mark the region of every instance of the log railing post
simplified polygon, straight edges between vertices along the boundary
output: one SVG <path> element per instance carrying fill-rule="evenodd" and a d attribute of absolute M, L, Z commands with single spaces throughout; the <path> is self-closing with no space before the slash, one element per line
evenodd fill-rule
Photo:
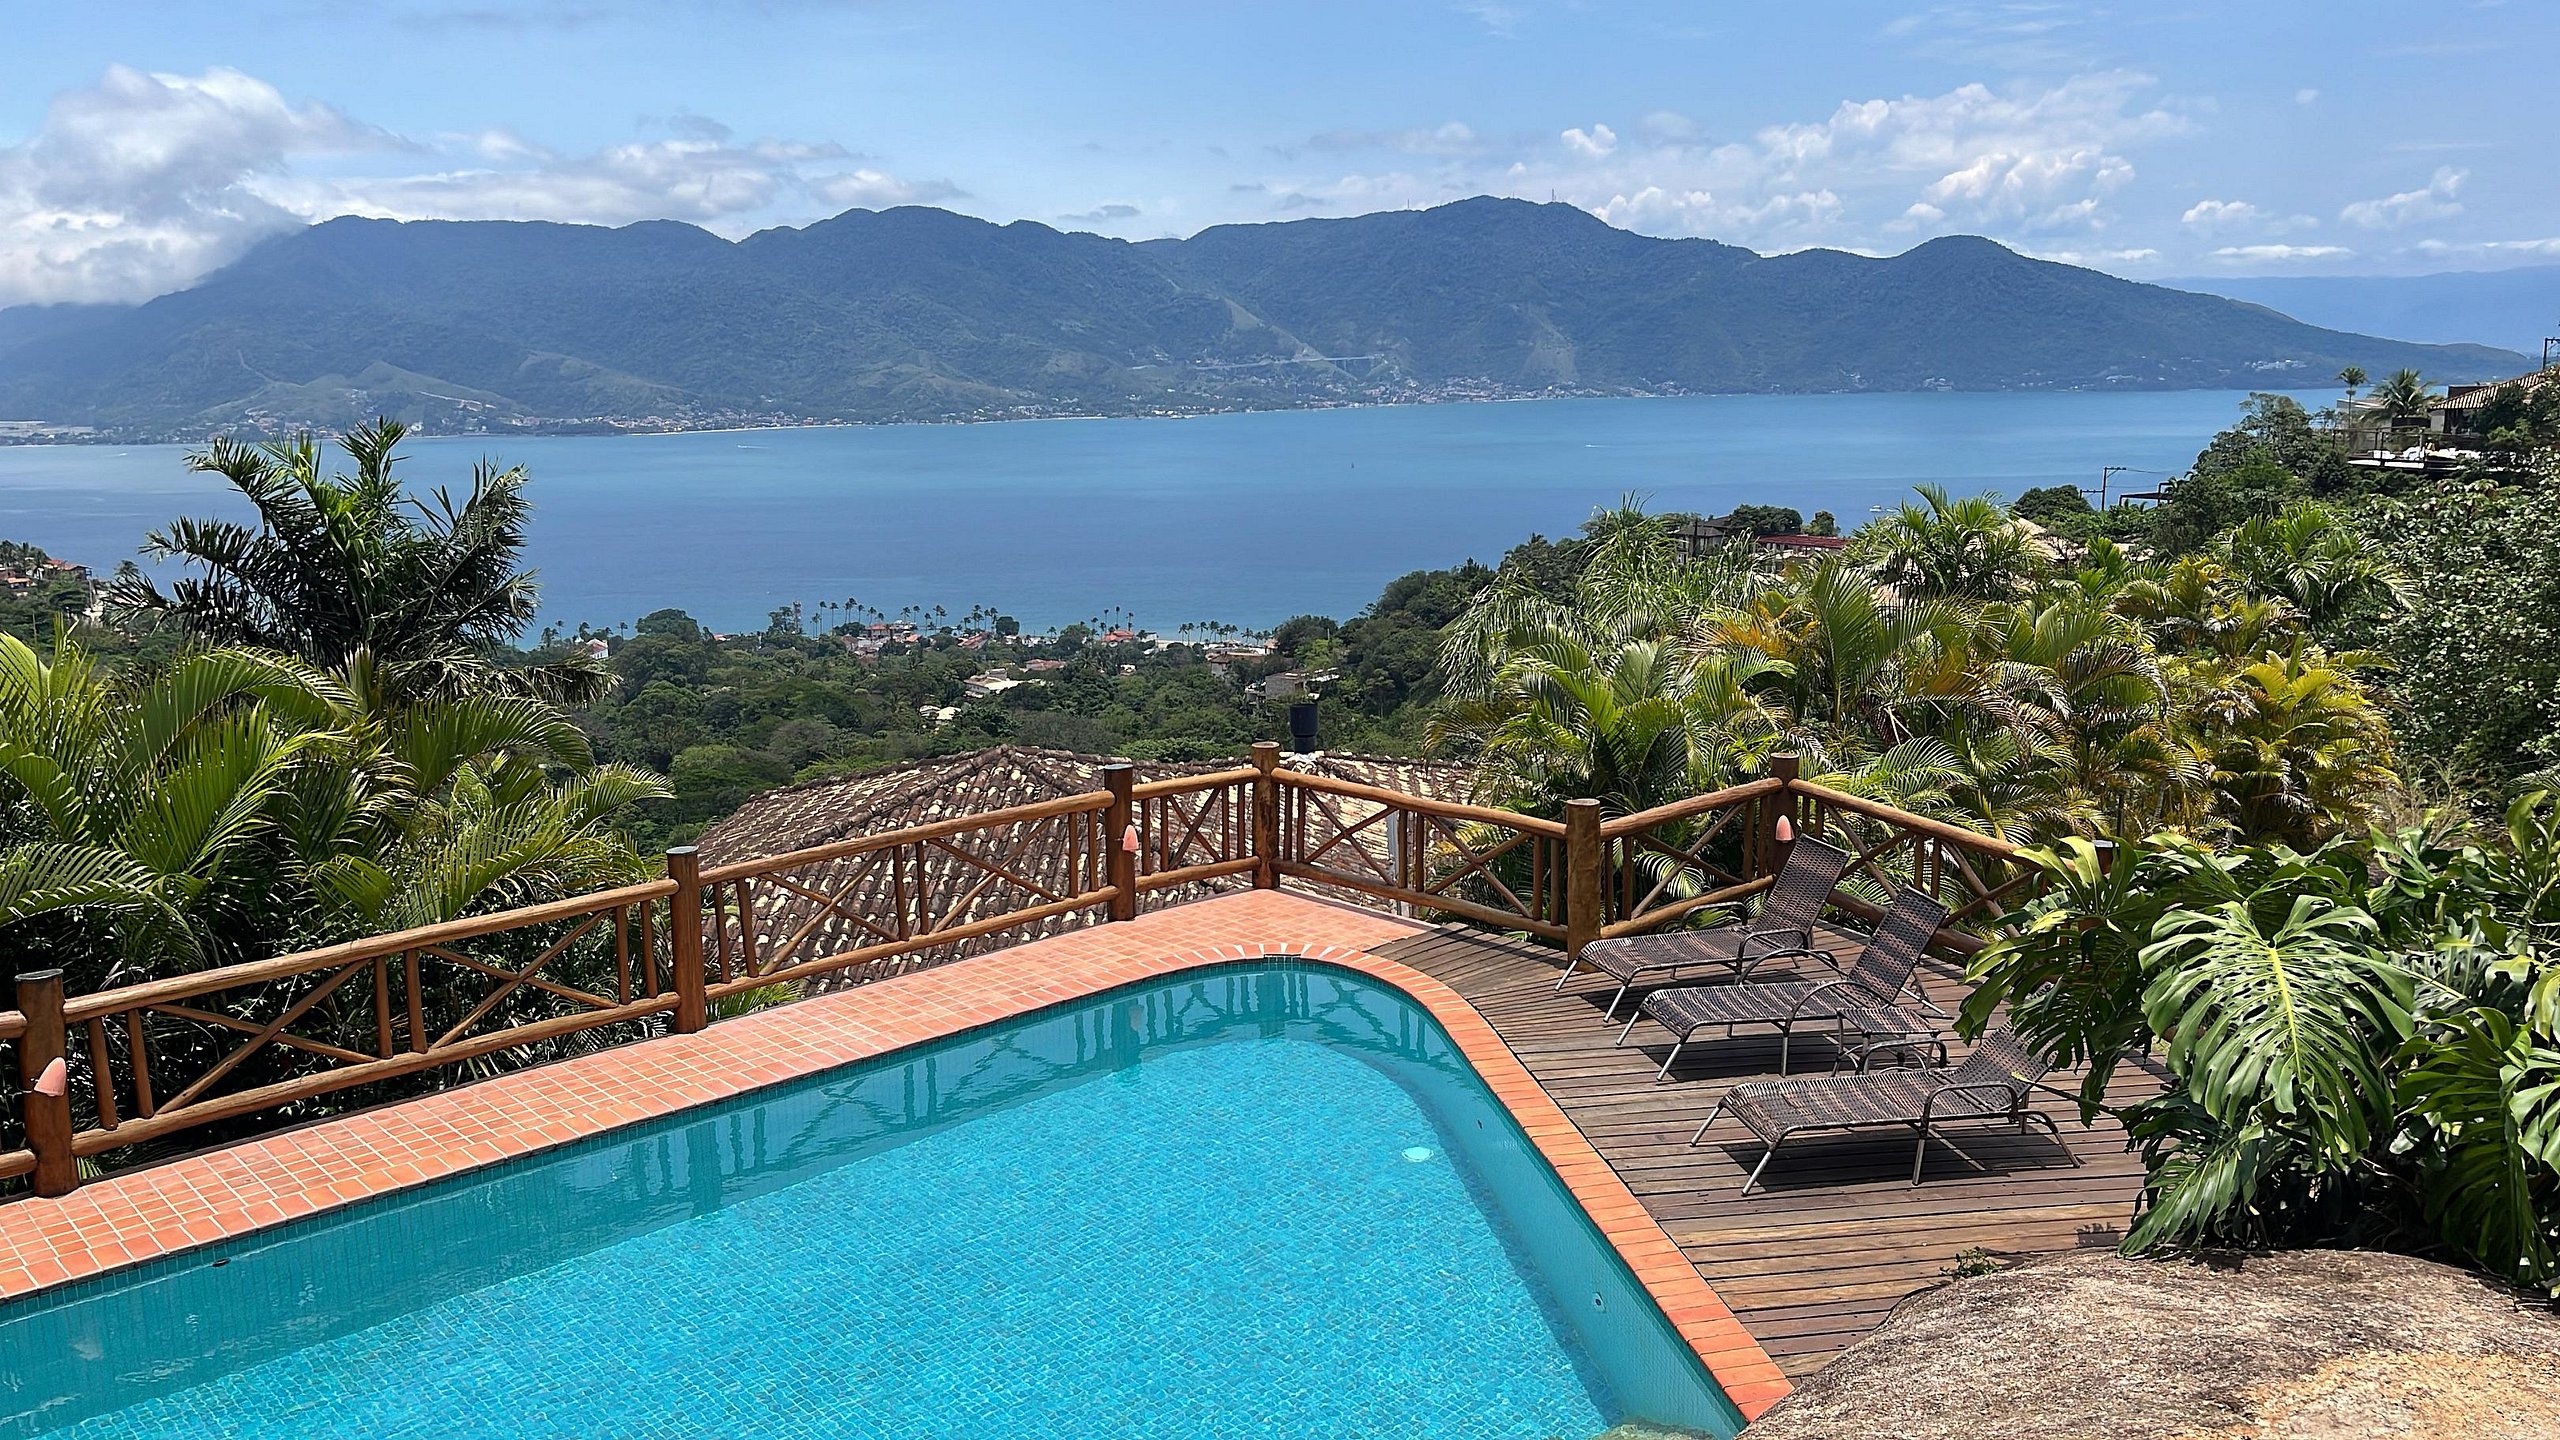
<path fill-rule="evenodd" d="M 670 900 L 670 935 L 673 981 L 677 997 L 672 1028 L 678 1033 L 696 1033 L 708 1025 L 707 986 L 702 928 L 704 910 L 698 850 L 693 845 L 670 848 L 665 855 L 668 876 L 677 886 Z"/>
<path fill-rule="evenodd" d="M 1795 826 L 1792 816 L 1796 808 L 1793 786 L 1800 776 L 1800 757 L 1792 753 L 1780 753 L 1769 758 L 1769 777 L 1781 781 L 1781 788 L 1766 797 L 1761 844 L 1763 862 L 1762 875 L 1774 876 L 1782 870 L 1792 843 Z"/>
<path fill-rule="evenodd" d="M 1566 868 L 1566 951 L 1569 960 L 1579 957 L 1585 945 L 1599 938 L 1603 923 L 1603 874 L 1604 842 L 1601 835 L 1601 803 L 1595 799 L 1577 799 L 1566 802 L 1565 864 Z"/>
<path fill-rule="evenodd" d="M 1113 921 L 1134 920 L 1137 912 L 1137 880 L 1138 854 L 1135 846 L 1134 767 L 1126 762 L 1105 765 L 1101 773 L 1111 801 L 1105 813 L 1109 861 L 1108 874 L 1113 891 L 1108 918 Z"/>
<path fill-rule="evenodd" d="M 56 1197 L 70 1194 L 79 1184 L 78 1164 L 72 1149 L 73 1124 L 68 1089 L 62 970 L 52 969 L 19 974 L 16 983 L 17 1005 L 26 1023 L 18 1042 L 23 1125 L 36 1162 L 31 1181 L 37 1196 Z"/>
<path fill-rule="evenodd" d="M 1274 889 L 1278 882 L 1277 864 L 1279 857 L 1279 806 L 1278 785 L 1274 777 L 1280 758 L 1280 744 L 1266 741 L 1252 745 L 1252 763 L 1257 773 L 1252 789 L 1252 852 L 1257 862 L 1253 883 L 1256 889 Z"/>

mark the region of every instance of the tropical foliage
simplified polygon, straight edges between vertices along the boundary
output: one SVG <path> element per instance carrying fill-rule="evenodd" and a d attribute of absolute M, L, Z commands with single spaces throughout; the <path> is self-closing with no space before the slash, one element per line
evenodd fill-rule
<path fill-rule="evenodd" d="M 406 427 L 387 418 L 351 431 L 339 443 L 356 467 L 351 475 L 325 475 L 320 445 L 309 435 L 252 446 L 220 439 L 188 460 L 191 468 L 219 476 L 257 509 L 257 527 L 226 520 L 181 519 L 147 537 L 145 554 L 195 569 L 165 592 L 138 571 L 119 579 L 110 597 L 132 620 L 169 623 L 208 641 L 279 651 L 323 668 L 342 668 L 359 650 L 370 654 L 386 687 L 403 696 L 516 692 L 577 704 L 599 697 L 607 677 L 580 657 L 503 671 L 489 664 L 498 647 L 519 638 L 536 614 L 538 592 L 531 574 L 517 565 L 531 511 L 525 470 L 481 461 L 461 502 L 440 488 L 426 499 L 408 493 L 394 473 Z"/>
<path fill-rule="evenodd" d="M 625 766 L 594 766 L 581 732 L 559 711 L 528 697 L 476 696 L 398 700 L 384 695 L 368 658 L 335 675 L 278 653 L 231 646 L 190 652 L 162 671 L 103 669 L 67 638 L 46 658 L 18 639 L 0 635 L 0 934 L 54 955 L 83 990 L 623 882 L 643 873 L 641 858 L 615 824 L 630 803 L 664 792 L 655 779 Z"/>
<path fill-rule="evenodd" d="M 2146 1165 L 2128 1251 L 2351 1242 L 2444 1253 L 2560 1294 L 2560 813 L 2533 784 L 2560 759 L 2559 475 L 2365 483 L 2349 470 L 2337 439 L 2291 399 L 2259 397 L 2153 511 L 2099 514 L 2075 492 L 2037 492 L 2034 530 L 1994 499 L 1932 491 L 1858 533 L 1846 553 L 1779 564 L 1744 546 L 1692 563 L 1674 546 L 1672 521 L 1624 507 L 1595 521 L 1583 569 L 1562 584 L 1505 569 L 1444 641 L 1447 697 L 1432 740 L 1475 761 L 1488 799 L 1548 812 L 1575 795 L 1630 811 L 1742 779 L 1783 748 L 1827 783 L 2022 843 L 2032 895 L 1977 958 L 1963 1026 L 1978 1035 L 1999 1016 L 2076 1081 L 2085 1117 L 2116 1113 Z M 2431 394 L 2415 375 L 2395 375 L 2379 387 L 2385 414 L 2422 416 Z M 2164 1082 L 2126 1104 L 2110 1082 L 2136 1057 Z"/>
<path fill-rule="evenodd" d="M 510 665 L 499 647 L 532 616 L 533 584 L 516 562 L 527 512 L 523 472 L 484 466 L 466 503 L 413 501 L 392 476 L 401 427 L 386 421 L 346 437 L 354 476 L 322 477 L 317 444 L 306 438 L 252 450 L 219 442 L 195 463 L 218 471 L 259 505 L 263 528 L 181 520 L 152 544 L 204 569 L 164 596 L 136 572 L 110 587 L 132 614 L 163 632 L 154 648 L 108 664 L 66 628 L 40 644 L 0 634 L 0 936 L 58 960 L 74 989 L 89 989 L 623 883 L 647 870 L 624 828 L 633 805 L 667 793 L 656 777 L 624 764 L 597 765 L 583 731 L 550 697 L 588 684 L 578 670 Z"/>
<path fill-rule="evenodd" d="M 2487 840 L 2448 844 L 2422 826 L 2302 851 L 2276 844 L 2217 853 L 2179 835 L 2152 836 L 2106 868 L 2083 841 L 2028 853 L 2050 883 L 1977 961 L 1967 1019 L 1978 1028 L 2003 1003 L 2021 1036 L 2060 1062 L 2089 1066 L 2081 1102 L 2094 1114 L 2116 1061 L 2150 1050 L 2171 1083 L 2121 1112 L 2147 1163 L 2143 1211 L 2125 1243 L 2134 1252 L 2231 1245 L 2349 1243 L 2445 1248 L 2515 1281 L 2560 1290 L 2560 922 L 2560 813 L 2538 792 L 2519 799 Z"/>
<path fill-rule="evenodd" d="M 1826 782 L 2015 840 L 2137 832 L 2170 825 L 2212 838 L 2309 842 L 2364 828 L 2396 786 L 2390 721 L 2364 679 L 2384 665 L 2379 655 L 2325 649 L 2317 635 L 2391 604 L 2398 573 L 2370 556 L 2341 516 L 2311 503 L 2239 527 L 2207 554 L 2169 563 L 2139 561 L 2101 536 L 2073 555 L 2026 532 L 1997 502 L 1926 492 L 1842 554 L 1783 566 L 1742 545 L 1695 563 L 1680 551 L 1674 519 L 1624 507 L 1594 522 L 1588 560 L 1563 597 L 1508 566 L 1443 641 L 1447 696 L 1429 738 L 1478 762 L 1487 798 L 1546 811 L 1580 795 L 1633 811 L 1733 781 L 1781 747 L 1806 756 Z"/>

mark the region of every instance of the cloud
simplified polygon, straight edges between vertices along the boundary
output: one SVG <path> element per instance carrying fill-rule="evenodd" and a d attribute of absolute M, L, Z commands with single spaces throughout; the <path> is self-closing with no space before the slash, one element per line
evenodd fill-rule
<path fill-rule="evenodd" d="M 2016 220 L 2055 227 L 2104 223 L 2104 199 L 2136 178 L 2127 149 L 2142 142 L 2188 134 L 2192 122 L 2170 111 L 2140 104 L 2154 81 L 2134 71 L 2081 74 L 2051 87 L 1999 90 L 1973 83 L 1939 95 L 1843 102 L 1825 121 L 1767 127 L 1756 135 L 1750 158 L 1770 170 L 1780 184 L 1800 184 L 1810 175 L 1841 191 L 1921 183 L 1917 206 L 1903 198 L 1900 224 Z"/>
<path fill-rule="evenodd" d="M 58 93 L 31 139 L 0 151 L 0 305 L 29 301 L 118 301 L 142 298 L 175 287 L 235 257 L 257 240 L 299 224 L 302 217 L 262 193 L 258 181 L 282 174 L 294 158 L 389 148 L 398 143 L 322 104 L 293 105 L 272 87 L 238 71 L 216 67 L 196 76 L 144 72 L 111 65 L 95 86 Z"/>
<path fill-rule="evenodd" d="M 2213 258 L 2229 262 L 2251 264 L 2280 263 L 2348 257 L 2354 253 L 2350 248 L 2333 245 L 2298 245 L 2279 243 L 2263 243 L 2248 245 L 2223 247 L 2212 251 Z"/>
<path fill-rule="evenodd" d="M 1940 211 L 1959 203 L 1981 217 L 2022 217 L 2051 201 L 2057 202 L 2037 217 L 2042 224 L 2085 223 L 2096 215 L 2101 194 L 2121 187 L 2134 177 L 2131 163 L 2094 146 L 2068 150 L 1993 151 L 1975 157 L 1970 163 L 1939 178 L 1923 192 L 1923 202 Z M 2067 200 L 2056 200 L 2066 191 L 2086 187 L 2091 193 Z"/>
<path fill-rule="evenodd" d="M 2350 203 L 2340 213 L 2341 220 L 2366 228 L 2387 229 L 2436 220 L 2463 213 L 2464 207 L 2457 197 L 2470 172 L 2449 167 L 2438 168 L 2427 186 L 2377 199 Z"/>
<path fill-rule="evenodd" d="M 1134 218 L 1142 213 L 1140 207 L 1124 203 L 1106 203 L 1086 212 L 1062 215 L 1056 218 L 1065 223 L 1104 223 Z"/>
<path fill-rule="evenodd" d="M 1592 159 L 1604 158 L 1616 150 L 1619 138 L 1607 124 L 1594 124 L 1587 132 L 1580 128 L 1568 128 L 1562 132 L 1561 139 L 1569 150 Z"/>
<path fill-rule="evenodd" d="M 2560 236 L 2528 239 L 2470 242 L 2451 242 L 2435 239 L 2420 240 L 2414 248 L 2433 257 L 2497 257 L 2518 256 L 2531 258 L 2560 257 Z"/>
<path fill-rule="evenodd" d="M 2112 265 L 2145 265 L 2160 259 L 2162 252 L 2155 247 L 2127 247 L 2123 248 L 2082 250 L 2074 249 L 2021 251 L 2034 258 L 2077 266 L 2101 268 Z"/>
<path fill-rule="evenodd" d="M 2265 218 L 2264 212 L 2249 202 L 2206 199 L 2198 202 L 2183 213 L 2181 220 L 2185 225 L 2202 228 L 2217 228 L 2258 223 Z"/>
<path fill-rule="evenodd" d="M 2151 99 L 2157 83 L 2141 73 L 2107 70 L 2046 85 L 1966 85 L 1940 94 L 1846 101 L 1819 119 L 1771 125 L 1741 139 L 1707 144 L 1696 122 L 1674 112 L 1653 111 L 1623 130 L 1596 123 L 1553 132 L 1560 144 L 1523 139 L 1516 149 L 1486 137 L 1474 153 L 1444 156 L 1425 174 L 1283 175 L 1264 179 L 1330 213 L 1491 193 L 1569 201 L 1617 223 L 1657 233 L 1707 235 L 1741 244 L 1787 249 L 1815 243 L 1859 247 L 1957 228 L 2087 233 L 2107 227 L 2116 197 L 2136 181 L 2135 153 L 2146 143 L 2191 133 L 2192 121 Z"/>
<path fill-rule="evenodd" d="M 1818 228 L 1838 219 L 1844 202 L 1828 190 L 1771 196 L 1755 202 L 1720 202 L 1712 192 L 1696 190 L 1682 192 L 1648 187 L 1633 193 L 1618 195 L 1592 209 L 1600 218 L 1623 227 L 1702 234 L 1730 230 L 1765 232 L 1787 227 Z"/>
<path fill-rule="evenodd" d="M 2181 216 L 2182 224 L 2201 231 L 2219 231 L 2241 229 L 2282 232 L 2292 230 L 2318 228 L 2318 219 L 2307 215 L 2285 215 L 2269 211 L 2250 202 L 2204 199 L 2187 209 Z"/>
<path fill-rule="evenodd" d="M 2297 90 L 2294 97 L 2295 103 L 2302 106 L 2309 106 L 2317 103 L 2321 96 L 2321 91 L 2316 88 L 2306 87 Z"/>
<path fill-rule="evenodd" d="M 714 118 L 683 113 L 654 123 L 663 134 L 578 154 L 559 154 L 503 127 L 410 140 L 358 122 L 327 105 L 290 103 L 271 84 L 219 67 L 197 76 L 150 74 L 115 65 L 94 86 L 58 94 L 33 138 L 0 151 L 0 303 L 139 300 L 187 285 L 269 235 L 344 213 L 402 219 L 511 219 L 613 224 L 666 217 L 717 226 L 786 208 L 808 211 L 945 201 L 964 193 L 947 181 L 895 176 L 835 143 L 741 138 Z"/>
<path fill-rule="evenodd" d="M 739 143 L 700 137 L 627 142 L 579 156 L 532 151 L 511 167 L 475 165 L 404 175 L 276 180 L 261 188 L 307 219 L 346 213 L 393 219 L 496 219 L 618 225 L 651 218 L 714 225 L 797 201 L 836 210 L 933 203 L 964 194 L 945 180 L 908 180 L 863 164 L 840 145 L 763 139 Z"/>
<path fill-rule="evenodd" d="M 967 197 L 967 192 L 946 180 L 906 180 L 875 169 L 861 168 L 811 177 L 807 183 L 811 191 L 831 205 L 849 208 L 879 208 L 903 205 L 931 205 Z"/>

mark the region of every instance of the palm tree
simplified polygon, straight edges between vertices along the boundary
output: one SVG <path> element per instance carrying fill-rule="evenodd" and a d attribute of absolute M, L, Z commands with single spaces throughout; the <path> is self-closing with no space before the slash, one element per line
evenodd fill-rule
<path fill-rule="evenodd" d="M 1903 504 L 1891 515 L 1861 531 L 1862 550 L 1873 555 L 1877 578 L 1907 596 L 1925 598 L 2004 599 L 2020 594 L 2033 579 L 2034 560 L 2025 531 L 2000 503 L 1985 495 L 1953 500 L 1941 485 L 1916 486 L 1924 505 Z"/>
<path fill-rule="evenodd" d="M 110 586 L 110 602 L 135 619 L 170 623 L 212 644 L 277 650 L 323 670 L 342 668 L 358 650 L 368 651 L 402 695 L 530 692 L 566 704 L 592 703 L 611 681 L 607 671 L 584 656 L 516 669 L 492 663 L 498 648 L 519 638 L 538 612 L 534 576 L 517 565 L 531 511 L 525 470 L 483 461 L 475 469 L 469 494 L 458 504 L 441 488 L 426 500 L 408 494 L 394 473 L 405 426 L 386 418 L 346 433 L 338 443 L 355 464 L 353 475 L 325 475 L 319 446 L 310 435 L 253 446 L 222 439 L 187 459 L 190 468 L 218 475 L 257 508 L 257 527 L 224 520 L 181 519 L 147 537 L 145 552 L 198 570 L 165 592 L 137 573 Z"/>
<path fill-rule="evenodd" d="M 2356 398 L 2356 392 L 2367 383 L 2369 377 L 2366 371 L 2361 367 L 2353 365 L 2344 366 L 2338 373 L 2337 378 L 2345 389 L 2345 400 L 2348 405 L 2352 406 Z"/>
<path fill-rule="evenodd" d="M 2427 421 L 2430 410 L 2440 397 L 2433 392 L 2419 372 L 2413 369 L 2404 368 L 2396 371 L 2375 388 L 2372 397 L 2377 414 L 2383 423 L 2395 431 L 2423 427 Z"/>
<path fill-rule="evenodd" d="M 658 780 L 624 766 L 595 766 L 581 731 L 550 704 L 525 695 L 398 696 L 388 691 L 389 671 L 359 650 L 347 672 L 334 676 L 293 657 L 238 647 L 191 652 L 161 670 L 103 670 L 69 640 L 58 641 L 50 663 L 15 637 L 0 636 L 0 927 L 60 958 L 83 989 L 567 893 L 639 878 L 639 859 L 611 826 L 630 803 L 669 793 Z"/>
<path fill-rule="evenodd" d="M 1833 558 L 1809 569 L 1792 585 L 1765 590 L 1746 604 L 1707 618 L 1704 636 L 1713 647 L 1757 654 L 1774 663 L 1768 687 L 1782 697 L 1795 723 L 1833 748 L 1889 748 L 1910 736 L 1899 713 L 1909 691 L 1904 678 L 1946 650 L 1964 623 L 1960 609 L 1945 601 L 1890 604 L 1854 565 Z"/>
<path fill-rule="evenodd" d="M 1569 602 L 1557 602 L 1526 575 L 1506 572 L 1444 632 L 1442 663 L 1448 695 L 1428 728 L 1432 746 L 1471 753 L 1479 762 L 1479 785 L 1487 795 L 1552 813 L 1568 798 L 1597 798 L 1622 812 L 1642 809 L 1728 781 L 1776 742 L 1778 717 L 1760 696 L 1776 666 L 1766 657 L 1712 644 L 1710 618 L 1756 583 L 1746 565 L 1731 561 L 1689 562 L 1680 552 L 1666 521 L 1628 505 L 1593 519 L 1593 548 Z"/>
<path fill-rule="evenodd" d="M 312 729 L 340 699 L 327 677 L 293 660 L 240 650 L 197 653 L 150 677 L 106 672 L 66 639 L 49 665 L 15 636 L 0 635 L 0 837 L 7 842 L 0 883 L 0 928 L 30 927 L 81 988 L 97 988 L 129 973 L 193 967 L 214 957 L 264 897 L 279 868 L 267 841 L 285 807 L 297 769 L 329 743 Z"/>
<path fill-rule="evenodd" d="M 2267 656 L 2219 678 L 2195 707 L 2199 742 L 2211 761 L 2219 816 L 2243 842 L 2313 844 L 2343 833 L 2362 833 L 2376 820 L 2378 799 L 2394 785 L 2391 728 L 2380 707 L 2351 673 L 2355 668 L 2380 664 L 2379 657 L 2357 653 L 2333 654 L 2299 645 L 2287 654 Z"/>
<path fill-rule="evenodd" d="M 1963 634 L 1963 669 L 1971 691 L 1943 726 L 1950 744 L 1977 756 L 2004 757 L 2008 763 L 1987 769 L 1977 759 L 1970 784 L 1960 794 L 1972 824 L 2016 841 L 2091 832 L 2134 833 L 2193 811 L 2206 773 L 2189 747 L 2178 741 L 2172 688 L 2163 663 L 2139 625 L 2094 599 L 2066 590 L 2015 604 L 1986 606 Z M 1952 737 L 1987 728 L 1992 738 L 1960 743 Z"/>
<path fill-rule="evenodd" d="M 2382 609 L 2392 603 L 2405 580 L 2398 568 L 2380 556 L 2338 513 L 2314 502 L 2292 504 L 2276 514 L 2251 518 L 2219 538 L 2210 552 L 2248 598 L 2278 598 L 2290 604 L 2317 633 L 2327 637 L 2346 619 Z"/>
<path fill-rule="evenodd" d="M 1431 722 L 1430 739 L 1437 746 L 1459 745 L 1476 755 L 1479 785 L 1491 801 L 1550 816 L 1560 815 L 1565 800 L 1595 797 L 1616 814 L 1639 811 L 1731 782 L 1778 731 L 1773 718 L 1751 694 L 1750 682 L 1763 662 L 1723 656 L 1700 660 L 1660 640 L 1620 637 L 1600 649 L 1561 632 L 1510 652 L 1482 694 L 1447 705 Z"/>

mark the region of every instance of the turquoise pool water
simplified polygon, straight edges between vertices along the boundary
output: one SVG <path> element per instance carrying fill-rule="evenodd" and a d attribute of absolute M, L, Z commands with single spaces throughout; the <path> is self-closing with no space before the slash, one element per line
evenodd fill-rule
<path fill-rule="evenodd" d="M 1393 991 L 1321 966 L 1253 965 L 1131 991 L 808 1081 L 739 1103 L 0 1309 L 0 1434 L 96 1437 L 1036 1437 L 1073 1440 L 1215 1437 L 1587 1437 L 1634 1418 L 1729 1437 L 1740 1419 L 1429 1017 Z"/>

